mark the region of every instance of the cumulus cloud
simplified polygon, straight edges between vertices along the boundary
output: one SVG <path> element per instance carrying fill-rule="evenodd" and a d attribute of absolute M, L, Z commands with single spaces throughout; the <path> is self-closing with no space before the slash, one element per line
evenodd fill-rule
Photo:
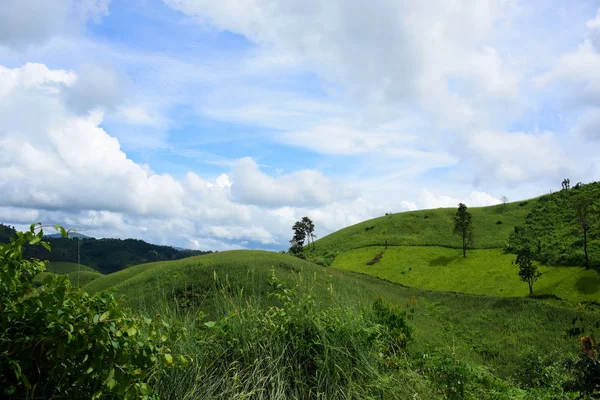
<path fill-rule="evenodd" d="M 484 131 L 475 133 L 464 139 L 464 159 L 473 170 L 475 179 L 482 181 L 489 180 L 508 183 L 518 183 L 549 179 L 558 179 L 563 176 L 567 176 L 575 171 L 574 166 L 563 150 L 562 146 L 556 135 L 550 132 L 535 134 L 520 132 L 513 132 L 507 133 L 499 132 Z"/>
<path fill-rule="evenodd" d="M 235 248 L 241 241 L 266 246 L 285 246 L 288 234 L 279 215 L 271 210 L 289 206 L 295 217 L 309 214 L 323 216 L 322 231 L 357 221 L 364 216 L 370 216 L 369 207 L 352 203 L 358 194 L 346 186 L 330 180 L 319 171 L 301 170 L 275 177 L 265 174 L 252 158 L 239 159 L 229 174 L 224 173 L 212 179 L 206 179 L 191 171 L 181 181 L 168 174 L 157 174 L 147 166 L 133 162 L 121 148 L 119 141 L 102 128 L 103 113 L 96 109 L 84 114 L 76 113 L 68 103 L 66 95 L 80 80 L 73 71 L 51 70 L 40 64 L 28 64 L 20 68 L 0 68 L 0 118 L 3 122 L 0 132 L 0 146 L 3 156 L 0 160 L 0 213 L 7 222 L 20 223 L 42 220 L 46 223 L 59 223 L 112 236 L 140 236 L 161 243 L 176 241 L 190 247 L 210 243 L 216 249 Z"/>
<path fill-rule="evenodd" d="M 574 125 L 572 130 L 575 135 L 586 139 L 595 140 L 600 140 L 600 107 L 593 107 L 585 110 L 578 118 Z"/>
<path fill-rule="evenodd" d="M 38 0 L 4 0 L 0 9 L 0 44 L 15 49 L 22 49 L 28 46 L 42 44 L 54 35 L 80 30 L 87 20 L 97 20 L 108 13 L 110 0 L 53 0 L 51 4 Z"/>
<path fill-rule="evenodd" d="M 332 182 L 319 171 L 311 170 L 301 170 L 274 178 L 262 172 L 254 160 L 250 158 L 244 158 L 238 161 L 232 172 L 232 184 L 231 189 L 234 199 L 243 203 L 271 207 L 287 205 L 302 206 L 318 206 L 333 202 L 336 199 L 344 199 L 356 197 L 356 192 L 347 186 Z"/>
<path fill-rule="evenodd" d="M 285 54 L 303 58 L 319 74 L 329 80 L 343 84 L 347 92 L 358 102 L 392 105 L 418 103 L 442 117 L 459 124 L 472 118 L 483 100 L 480 96 L 475 103 L 451 87 L 450 82 L 460 79 L 464 85 L 475 87 L 477 93 L 486 92 L 487 98 L 506 97 L 514 98 L 519 89 L 520 76 L 505 62 L 500 50 L 489 44 L 494 34 L 494 26 L 500 17 L 509 18 L 514 7 L 511 1 L 482 1 L 440 2 L 431 0 L 416 2 L 382 2 L 367 4 L 359 0 L 284 2 L 271 2 L 267 0 L 220 2 L 205 0 L 163 0 L 166 4 L 206 24 L 241 34 L 261 46 L 271 46 Z"/>
<path fill-rule="evenodd" d="M 422 209 L 444 208 L 449 207 L 456 207 L 459 203 L 463 203 L 470 207 L 488 206 L 493 205 L 500 204 L 500 200 L 487 193 L 478 191 L 472 191 L 467 197 L 461 198 L 457 198 L 445 195 L 436 195 L 427 189 L 423 189 L 420 194 L 418 203 Z"/>
<path fill-rule="evenodd" d="M 121 100 L 123 96 L 122 91 L 123 82 L 124 78 L 119 76 L 118 71 L 113 67 L 109 65 L 89 64 L 81 68 L 78 74 L 78 78 L 74 84 L 70 85 L 64 93 L 67 103 L 77 114 L 85 114 L 96 108 L 104 110 L 112 111 Z M 129 116 L 140 119 L 140 113 L 135 114 L 130 111 Z"/>

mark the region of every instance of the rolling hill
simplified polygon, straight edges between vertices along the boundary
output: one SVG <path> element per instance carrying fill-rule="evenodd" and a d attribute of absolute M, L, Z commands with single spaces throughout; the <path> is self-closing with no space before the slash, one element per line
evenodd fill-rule
<path fill-rule="evenodd" d="M 586 301 L 600 301 L 600 275 L 596 270 L 585 270 L 582 234 L 578 232 L 574 205 L 579 198 L 589 199 L 591 206 L 600 209 L 600 183 L 591 183 L 533 199 L 494 206 L 468 208 L 473 217 L 474 243 L 464 259 L 457 250 L 460 246 L 460 238 L 453 233 L 453 217 L 456 212 L 455 208 L 414 211 L 383 216 L 348 227 L 315 241 L 315 249 L 306 247 L 308 258 L 324 265 L 330 265 L 334 268 L 371 275 L 406 285 L 424 289 L 510 297 L 528 295 L 527 285 L 520 281 L 513 251 L 524 241 L 536 248 L 541 277 L 534 287 L 535 295 L 555 297 L 575 302 Z M 587 238 L 592 267 L 600 263 L 600 218 L 590 214 L 590 227 Z"/>
<path fill-rule="evenodd" d="M 599 326 L 594 327 L 599 315 L 592 306 L 576 309 L 566 302 L 549 302 L 524 297 L 510 298 L 424 290 L 400 285 L 372 277 L 320 266 L 287 255 L 269 252 L 240 250 L 223 252 L 181 260 L 143 264 L 97 278 L 83 286 L 90 293 L 112 289 L 122 296 L 126 305 L 149 315 L 168 315 L 175 321 L 182 321 L 193 331 L 201 330 L 205 320 L 222 320 L 224 330 L 240 318 L 247 318 L 259 309 L 267 310 L 280 302 L 269 295 L 273 289 L 269 283 L 273 273 L 285 287 L 299 286 L 323 312 L 347 306 L 356 316 L 369 311 L 376 296 L 381 296 L 394 305 L 413 304 L 415 311 L 411 321 L 413 335 L 409 345 L 410 359 L 415 361 L 439 351 L 452 353 L 457 360 L 492 373 L 495 380 L 493 386 L 504 380 L 516 386 L 500 398 L 543 398 L 517 388 L 516 375 L 533 354 L 552 355 L 557 359 L 568 357 L 576 350 L 576 342 L 567 332 L 574 327 L 582 326 L 600 334 Z M 206 389 L 202 384 L 185 385 L 190 376 L 183 373 L 166 377 L 159 386 L 164 398 L 202 398 L 201 394 L 191 395 Z M 439 398 L 434 384 L 417 380 L 410 383 L 420 398 Z M 499 398 L 496 390 L 474 381 L 469 392 L 476 398 Z M 202 359 L 201 349 L 182 343 L 180 351 L 194 354 Z M 405 386 L 398 386 L 398 399 L 407 394 Z M 246 326 L 243 335 L 250 335 L 253 328 Z"/>

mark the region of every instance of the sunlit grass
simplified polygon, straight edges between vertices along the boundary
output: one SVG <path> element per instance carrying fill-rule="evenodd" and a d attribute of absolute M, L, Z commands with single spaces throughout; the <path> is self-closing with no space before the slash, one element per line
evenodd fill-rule
<path fill-rule="evenodd" d="M 528 285 L 520 281 L 514 255 L 505 253 L 500 249 L 470 250 L 464 259 L 461 250 L 432 246 L 401 246 L 385 248 L 376 246 L 351 250 L 338 255 L 332 264 L 333 268 L 363 273 L 422 289 L 458 292 L 496 296 L 528 296 Z M 586 301 L 600 301 L 600 274 L 593 270 L 589 270 L 579 267 L 550 267 L 541 265 L 539 269 L 543 276 L 534 285 L 534 295 L 552 295 L 575 302 Z M 383 255 L 380 261 L 372 265 L 366 264 L 382 251 Z"/>

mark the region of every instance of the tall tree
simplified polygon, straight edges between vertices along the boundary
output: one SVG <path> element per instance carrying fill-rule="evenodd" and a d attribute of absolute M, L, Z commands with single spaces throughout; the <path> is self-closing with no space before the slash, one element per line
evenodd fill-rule
<path fill-rule="evenodd" d="M 529 289 L 529 294 L 533 296 L 533 286 L 534 282 L 538 280 L 541 275 L 537 268 L 533 263 L 533 254 L 529 247 L 524 247 L 518 250 L 516 262 L 519 266 L 519 275 L 522 281 L 528 283 Z"/>
<path fill-rule="evenodd" d="M 314 237 L 316 237 L 314 234 L 314 224 L 311 219 L 305 216 L 300 222 L 303 225 L 306 237 L 310 246 L 311 242 L 312 242 L 313 248 L 314 250 Z"/>
<path fill-rule="evenodd" d="M 460 203 L 456 214 L 454 218 L 454 232 L 460 235 L 462 240 L 463 257 L 466 257 L 466 251 L 468 247 L 472 244 L 473 238 L 472 219 L 472 215 L 467 211 L 467 207 L 464 203 Z"/>
<path fill-rule="evenodd" d="M 502 204 L 503 204 L 503 208 L 506 208 L 506 205 L 508 201 L 508 198 L 507 197 L 503 195 L 501 198 Z"/>
<path fill-rule="evenodd" d="M 586 269 L 589 269 L 588 242 L 588 234 L 590 227 L 590 220 L 592 212 L 593 200 L 583 194 L 579 194 L 573 199 L 573 204 L 575 212 L 575 221 L 580 231 L 583 235 L 583 243 L 585 259 L 585 265 Z"/>
<path fill-rule="evenodd" d="M 306 239 L 306 231 L 304 225 L 301 221 L 296 221 L 292 228 L 294 233 L 291 241 L 290 239 L 291 246 L 289 252 L 297 257 L 304 258 L 303 250 L 304 242 Z"/>

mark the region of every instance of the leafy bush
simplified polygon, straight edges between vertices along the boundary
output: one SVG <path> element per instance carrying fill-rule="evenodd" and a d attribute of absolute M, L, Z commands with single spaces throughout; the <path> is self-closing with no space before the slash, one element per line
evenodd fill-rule
<path fill-rule="evenodd" d="M 187 357 L 172 355 L 167 342 L 182 338 L 182 330 L 171 327 L 157 316 L 153 318 L 140 318 L 122 311 L 117 300 L 110 294 L 91 295 L 71 287 L 67 277 L 50 275 L 38 290 L 32 280 L 45 269 L 45 263 L 38 260 L 24 260 L 23 245 L 41 245 L 50 251 L 50 246 L 42 241 L 43 231 L 34 224 L 28 232 L 20 233 L 8 244 L 0 246 L 0 387 L 3 395 L 9 398 L 58 398 L 81 399 L 111 398 L 118 399 L 150 398 L 155 395 L 150 383 L 163 366 L 187 362 Z"/>
<path fill-rule="evenodd" d="M 583 397 L 600 398 L 600 358 L 599 354 L 600 348 L 592 336 L 587 335 L 581 338 L 578 342 L 581 348 L 581 351 L 576 360 L 572 363 L 571 367 L 574 379 L 571 385 L 571 389 L 578 391 Z"/>

